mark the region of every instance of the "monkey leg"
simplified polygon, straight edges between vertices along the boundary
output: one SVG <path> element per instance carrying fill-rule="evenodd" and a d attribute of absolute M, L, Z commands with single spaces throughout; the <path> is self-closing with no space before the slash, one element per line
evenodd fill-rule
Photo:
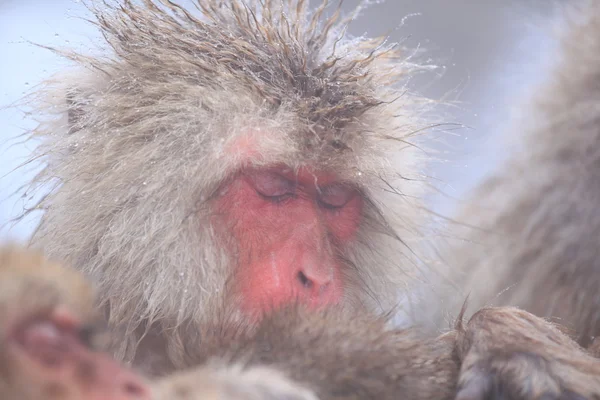
<path fill-rule="evenodd" d="M 597 399 L 600 395 L 600 362 L 552 324 L 527 312 L 514 308 L 487 308 L 476 313 L 464 327 L 461 322 L 457 328 L 456 350 L 461 362 L 457 393 L 457 400 L 496 399 L 516 399 Z"/>

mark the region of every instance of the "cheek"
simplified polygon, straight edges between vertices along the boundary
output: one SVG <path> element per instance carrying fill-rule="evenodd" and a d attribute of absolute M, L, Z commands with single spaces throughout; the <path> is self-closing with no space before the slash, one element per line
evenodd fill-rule
<path fill-rule="evenodd" d="M 343 208 L 336 210 L 330 210 L 324 213 L 324 218 L 331 234 L 340 245 L 347 245 L 354 239 L 362 221 L 363 209 L 363 201 L 361 197 L 357 195 L 346 204 Z"/>
<path fill-rule="evenodd" d="M 246 256 L 260 252 L 262 248 L 273 246 L 277 239 L 285 235 L 285 229 L 290 227 L 289 221 L 295 218 L 285 213 L 285 208 L 274 206 L 257 195 L 253 188 L 242 179 L 236 179 L 231 185 L 224 196 L 218 199 L 216 206 L 218 218 L 215 223 L 225 236 L 233 236 L 238 246 Z"/>

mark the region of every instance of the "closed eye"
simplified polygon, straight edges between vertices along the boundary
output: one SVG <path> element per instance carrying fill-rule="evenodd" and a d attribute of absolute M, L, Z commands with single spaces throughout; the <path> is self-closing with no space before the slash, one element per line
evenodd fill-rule
<path fill-rule="evenodd" d="M 356 190 L 348 185 L 340 184 L 334 184 L 320 189 L 318 198 L 319 202 L 324 208 L 333 209 L 338 209 L 344 207 L 356 194 Z"/>
<path fill-rule="evenodd" d="M 295 183 L 273 172 L 267 171 L 263 171 L 255 173 L 247 175 L 252 186 L 256 190 L 257 194 L 266 200 L 276 203 L 279 203 L 294 196 L 295 192 Z"/>

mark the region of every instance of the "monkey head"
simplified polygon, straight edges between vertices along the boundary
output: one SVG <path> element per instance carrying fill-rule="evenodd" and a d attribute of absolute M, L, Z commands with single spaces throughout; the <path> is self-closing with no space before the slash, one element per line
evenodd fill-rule
<path fill-rule="evenodd" d="M 109 49 L 105 58 L 65 52 L 84 69 L 48 82 L 42 108 L 48 117 L 32 134 L 42 140 L 37 154 L 47 165 L 33 184 L 51 188 L 35 208 L 45 210 L 32 244 L 82 270 L 97 285 L 111 325 L 122 326 L 130 333 L 159 320 L 162 330 L 209 320 L 220 303 L 241 319 L 254 320 L 270 308 L 296 301 L 316 308 L 332 306 L 387 309 L 398 304 L 398 289 L 414 278 L 418 256 L 411 245 L 422 239 L 424 209 L 418 201 L 425 187 L 416 135 L 425 128 L 421 118 L 429 101 L 407 94 L 406 79 L 418 69 L 403 52 L 381 39 L 349 38 L 346 28 L 352 17 L 342 18 L 339 10 L 325 18 L 326 3 L 311 12 L 305 0 L 287 0 L 282 2 L 232 1 L 226 4 L 203 0 L 198 15 L 172 2 L 150 1 L 92 8 Z"/>

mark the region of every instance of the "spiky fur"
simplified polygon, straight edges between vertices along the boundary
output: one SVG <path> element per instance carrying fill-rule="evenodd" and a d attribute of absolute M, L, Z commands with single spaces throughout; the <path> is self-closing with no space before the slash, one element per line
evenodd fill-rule
<path fill-rule="evenodd" d="M 45 213 L 31 243 L 51 256 L 76 266 L 93 279 L 106 306 L 111 325 L 126 335 L 116 352 L 119 357 L 132 361 L 142 336 L 152 329 L 164 339 L 170 364 L 183 365 L 181 325 L 195 326 L 210 318 L 211 304 L 219 301 L 226 289 L 232 261 L 227 256 L 232 250 L 217 244 L 211 223 L 211 199 L 218 194 L 222 184 L 248 161 L 243 153 L 230 152 L 230 144 L 245 134 L 257 142 L 254 166 L 284 163 L 295 169 L 305 164 L 338 172 L 342 178 L 357 183 L 369 201 L 357 241 L 346 253 L 349 304 L 385 310 L 397 304 L 401 289 L 412 284 L 420 255 L 413 250 L 413 243 L 421 242 L 424 212 L 419 201 L 425 186 L 420 163 L 424 160 L 414 138 L 427 125 L 420 118 L 430 101 L 409 94 L 404 84 L 420 67 L 383 39 L 347 38 L 346 29 L 349 19 L 341 19 L 339 10 L 326 18 L 327 1 L 311 12 L 307 1 L 197 1 L 199 12 L 187 10 L 170 1 L 148 0 L 137 3 L 124 0 L 120 5 L 92 4 L 91 9 L 110 48 L 99 57 L 60 51 L 79 65 L 75 72 L 50 80 L 39 110 L 46 117 L 32 135 L 44 139 L 37 156 L 48 164 L 32 184 L 51 189 L 36 207 Z"/>

